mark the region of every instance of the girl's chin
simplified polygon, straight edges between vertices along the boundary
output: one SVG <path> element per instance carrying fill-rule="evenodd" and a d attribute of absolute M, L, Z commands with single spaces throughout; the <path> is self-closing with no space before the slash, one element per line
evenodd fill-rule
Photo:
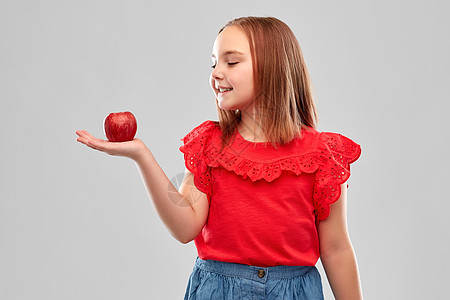
<path fill-rule="evenodd" d="M 238 107 L 231 105 L 228 103 L 225 102 L 227 101 L 219 100 L 217 98 L 218 106 L 223 110 L 234 110 L 238 109 Z"/>

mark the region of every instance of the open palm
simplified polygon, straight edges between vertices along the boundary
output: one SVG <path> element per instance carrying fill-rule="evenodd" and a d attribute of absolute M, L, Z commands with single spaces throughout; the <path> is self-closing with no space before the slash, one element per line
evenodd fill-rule
<path fill-rule="evenodd" d="M 79 130 L 75 132 L 78 136 L 77 141 L 91 148 L 99 151 L 104 152 L 110 155 L 127 157 L 136 160 L 144 153 L 146 146 L 140 139 L 136 138 L 130 141 L 122 142 L 112 142 L 105 140 L 97 138 L 92 135 L 88 132 L 84 130 Z"/>

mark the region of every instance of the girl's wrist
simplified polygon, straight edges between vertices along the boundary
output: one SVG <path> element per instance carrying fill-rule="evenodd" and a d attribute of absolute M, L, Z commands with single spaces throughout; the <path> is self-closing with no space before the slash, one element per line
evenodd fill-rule
<path fill-rule="evenodd" d="M 142 146 L 133 157 L 131 157 L 137 164 L 141 164 L 147 159 L 153 157 L 153 156 L 150 150 L 142 142 Z"/>

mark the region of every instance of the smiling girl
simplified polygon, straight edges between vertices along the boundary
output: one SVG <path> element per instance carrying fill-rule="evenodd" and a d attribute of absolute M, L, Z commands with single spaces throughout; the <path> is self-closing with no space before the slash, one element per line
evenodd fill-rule
<path fill-rule="evenodd" d="M 342 134 L 316 131 L 317 116 L 308 73 L 298 41 L 288 26 L 280 20 L 270 17 L 246 17 L 230 21 L 220 31 L 213 45 L 211 82 L 220 121 L 205 121 L 190 131 L 182 140 L 184 144 L 179 148 L 184 154 L 186 170 L 184 180 L 178 192 L 171 183 L 143 142 L 138 139 L 121 143 L 113 143 L 96 138 L 85 131 L 77 131 L 78 141 L 92 148 L 114 155 L 126 156 L 136 161 L 149 194 L 160 217 L 173 236 L 182 243 L 195 242 L 198 254 L 185 294 L 185 299 L 323 299 L 321 279 L 316 266 L 319 256 L 336 299 L 362 299 L 362 295 L 356 259 L 348 234 L 346 218 L 347 181 L 350 175 L 350 164 L 357 160 L 362 152 L 360 146 Z"/>

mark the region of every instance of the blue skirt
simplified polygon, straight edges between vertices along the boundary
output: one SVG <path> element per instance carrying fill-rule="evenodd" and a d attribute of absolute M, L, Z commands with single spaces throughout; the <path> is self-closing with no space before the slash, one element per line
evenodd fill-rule
<path fill-rule="evenodd" d="M 187 300 L 206 300 L 269 299 L 285 300 L 294 299 L 319 299 L 323 300 L 323 292 L 320 274 L 315 266 L 289 266 L 259 267 L 241 264 L 231 263 L 212 260 L 203 260 L 197 257 L 194 267 L 189 279 L 184 299 Z"/>

